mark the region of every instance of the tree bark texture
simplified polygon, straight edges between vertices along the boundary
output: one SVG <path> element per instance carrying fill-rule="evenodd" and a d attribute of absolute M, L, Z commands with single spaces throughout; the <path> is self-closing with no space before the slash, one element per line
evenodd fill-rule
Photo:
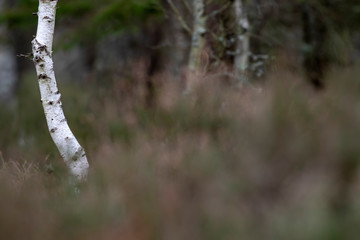
<path fill-rule="evenodd" d="M 194 18 L 192 38 L 191 48 L 190 52 L 189 61 L 189 67 L 190 71 L 199 71 L 201 67 L 201 55 L 204 48 L 205 43 L 206 23 L 204 0 L 195 0 L 193 1 L 194 13 Z"/>
<path fill-rule="evenodd" d="M 70 129 L 68 125 L 62 108 L 61 95 L 57 87 L 54 71 L 54 67 L 52 57 L 52 47 L 55 24 L 55 19 L 57 0 L 39 0 L 38 19 L 38 24 L 36 37 L 32 42 L 33 60 L 35 64 L 41 97 L 41 101 L 43 106 L 48 128 L 52 138 L 71 173 L 75 178 L 75 180 L 82 181 L 86 179 L 89 165 L 86 156 L 84 148 L 80 145 Z"/>
<path fill-rule="evenodd" d="M 235 0 L 234 3 L 235 12 L 237 24 L 237 28 L 236 32 L 237 36 L 236 52 L 234 62 L 236 73 L 239 79 L 242 83 L 247 81 L 246 72 L 249 64 L 250 40 L 249 30 L 250 26 L 248 18 L 242 0 Z"/>
<path fill-rule="evenodd" d="M 188 66 L 190 75 L 187 80 L 186 92 L 191 91 L 193 84 L 197 74 L 201 72 L 202 61 L 201 60 L 205 45 L 206 23 L 205 9 L 204 0 L 193 0 L 193 10 L 194 8 L 193 19 L 194 17 L 193 24 L 192 37 L 190 53 Z"/>

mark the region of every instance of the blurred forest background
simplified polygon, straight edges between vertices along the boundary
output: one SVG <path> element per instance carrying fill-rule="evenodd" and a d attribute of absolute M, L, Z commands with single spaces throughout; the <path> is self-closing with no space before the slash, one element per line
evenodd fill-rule
<path fill-rule="evenodd" d="M 317 239 L 343 240 L 360 238 L 360 208 L 360 2 L 356 0 L 204 0 L 203 13 L 194 5 L 198 0 L 59 0 L 54 45 L 55 70 L 67 119 L 74 133 L 87 152 L 91 167 L 88 181 L 80 187 L 80 193 L 75 193 L 68 181 L 67 170 L 48 132 L 40 99 L 36 74 L 30 55 L 33 36 L 36 32 L 38 0 L 0 0 L 0 239 L 172 239 L 222 239 Z M 202 47 L 196 54 L 196 46 Z"/>

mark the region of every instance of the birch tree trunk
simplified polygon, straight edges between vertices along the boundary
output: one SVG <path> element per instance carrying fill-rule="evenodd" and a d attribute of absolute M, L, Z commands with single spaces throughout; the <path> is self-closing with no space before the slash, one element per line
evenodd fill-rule
<path fill-rule="evenodd" d="M 189 65 L 189 69 L 192 71 L 199 71 L 201 66 L 201 54 L 204 48 L 205 43 L 206 23 L 205 11 L 204 2 L 203 0 L 195 0 L 193 1 L 194 13 L 194 19 L 193 30 L 191 47 L 190 54 Z"/>
<path fill-rule="evenodd" d="M 57 0 L 39 0 L 38 19 L 37 33 L 35 38 L 32 42 L 33 60 L 34 60 L 41 96 L 41 100 L 50 134 L 60 153 L 75 180 L 80 181 L 86 180 L 89 165 L 86 156 L 84 148 L 80 145 L 70 129 L 68 125 L 62 108 L 61 95 L 57 87 L 54 71 L 52 56 L 52 47 L 55 24 L 55 19 Z"/>
<path fill-rule="evenodd" d="M 250 26 L 249 22 L 242 0 L 235 0 L 234 3 L 235 13 L 237 24 L 236 35 L 237 33 L 237 39 L 236 52 L 234 62 L 235 66 L 236 74 L 241 84 L 247 82 L 246 69 L 247 71 L 249 63 L 250 41 L 249 30 Z"/>
<path fill-rule="evenodd" d="M 197 74 L 201 72 L 201 67 L 202 63 L 201 58 L 205 44 L 206 22 L 205 9 L 204 0 L 193 0 L 194 18 L 192 34 L 192 39 L 188 67 L 190 72 L 190 76 L 187 80 L 186 92 L 191 91 Z"/>
<path fill-rule="evenodd" d="M 17 82 L 16 65 L 16 56 L 15 51 L 13 46 L 10 42 L 8 37 L 9 33 L 6 24 L 2 24 L 0 27 L 0 102 L 4 103 L 7 105 L 13 105 L 15 102 L 15 91 Z M 6 0 L 0 0 L 0 14 L 6 11 Z"/>

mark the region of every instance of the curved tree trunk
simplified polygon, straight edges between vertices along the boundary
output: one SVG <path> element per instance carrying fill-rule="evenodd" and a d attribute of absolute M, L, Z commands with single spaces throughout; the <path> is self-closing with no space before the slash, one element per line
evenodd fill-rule
<path fill-rule="evenodd" d="M 80 145 L 70 129 L 68 125 L 62 108 L 61 95 L 57 87 L 54 71 L 52 56 L 52 47 L 55 24 L 55 19 L 57 0 L 39 0 L 38 21 L 37 33 L 35 38 L 32 42 L 32 48 L 34 59 L 40 90 L 42 103 L 50 134 L 67 166 L 68 166 L 72 175 L 79 181 L 85 180 L 87 175 L 89 165 L 86 156 L 84 148 Z"/>

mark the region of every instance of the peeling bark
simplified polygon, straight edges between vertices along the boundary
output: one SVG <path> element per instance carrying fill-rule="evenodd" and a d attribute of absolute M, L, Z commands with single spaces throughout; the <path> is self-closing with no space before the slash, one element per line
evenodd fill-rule
<path fill-rule="evenodd" d="M 86 180 L 89 165 L 86 156 L 84 148 L 80 145 L 70 129 L 68 125 L 62 108 L 61 95 L 57 87 L 54 71 L 52 56 L 52 47 L 55 24 L 55 19 L 57 0 L 39 0 L 38 21 L 37 33 L 35 38 L 32 42 L 33 60 L 35 64 L 41 96 L 41 100 L 50 134 L 59 151 L 75 180 L 81 181 Z"/>

